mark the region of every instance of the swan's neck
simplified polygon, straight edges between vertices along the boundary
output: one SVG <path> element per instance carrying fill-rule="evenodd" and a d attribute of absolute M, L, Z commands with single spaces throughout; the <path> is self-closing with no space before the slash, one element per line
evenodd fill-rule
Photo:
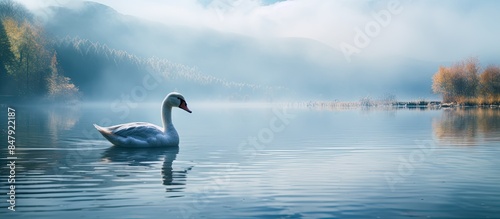
<path fill-rule="evenodd" d="M 169 130 L 175 130 L 175 129 L 172 122 L 172 118 L 171 114 L 172 108 L 171 106 L 163 106 L 162 109 L 162 119 L 164 130 L 164 132 L 167 132 Z"/>

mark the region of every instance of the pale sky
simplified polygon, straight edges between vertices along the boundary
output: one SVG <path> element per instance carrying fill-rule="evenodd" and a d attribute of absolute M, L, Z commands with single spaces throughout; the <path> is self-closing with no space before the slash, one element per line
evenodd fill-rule
<path fill-rule="evenodd" d="M 121 13 L 173 25 L 186 26 L 194 28 L 207 28 L 259 38 L 290 37 L 306 38 L 318 41 L 335 49 L 342 50 L 342 45 L 350 45 L 357 49 L 358 55 L 375 56 L 402 56 L 424 60 L 445 61 L 461 59 L 470 56 L 488 59 L 492 57 L 500 57 L 500 26 L 498 22 L 500 18 L 500 1 L 488 0 L 386 0 L 382 1 L 364 0 L 287 0 L 283 1 L 263 0 L 142 0 L 94 0 L 112 7 Z M 32 9 L 39 8 L 47 4 L 67 4 L 67 1 L 56 0 L 50 1 L 25 0 L 19 1 Z M 360 36 L 359 30 L 363 34 L 368 35 L 368 43 L 357 45 L 355 41 Z M 378 20 L 374 14 L 379 14 Z"/>

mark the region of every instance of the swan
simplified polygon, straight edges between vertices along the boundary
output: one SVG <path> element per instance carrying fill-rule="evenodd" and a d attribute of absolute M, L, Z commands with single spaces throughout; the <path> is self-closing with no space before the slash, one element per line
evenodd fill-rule
<path fill-rule="evenodd" d="M 94 127 L 109 141 L 116 146 L 140 148 L 151 147 L 161 147 L 178 146 L 179 142 L 179 136 L 173 125 L 171 115 L 172 107 L 178 107 L 192 114 L 192 111 L 188 108 L 184 97 L 179 93 L 175 92 L 171 92 L 164 98 L 162 106 L 162 118 L 163 128 L 150 123 L 140 122 L 121 124 L 108 127 L 104 127 L 94 124 Z"/>

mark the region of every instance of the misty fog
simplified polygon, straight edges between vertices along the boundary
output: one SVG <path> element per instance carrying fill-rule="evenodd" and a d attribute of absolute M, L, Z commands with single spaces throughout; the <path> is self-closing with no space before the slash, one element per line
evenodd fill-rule
<path fill-rule="evenodd" d="M 21 1 L 39 20 L 48 36 L 55 41 L 59 62 L 66 76 L 70 77 L 83 93 L 85 98 L 91 100 L 117 99 L 124 95 L 143 95 L 146 89 L 149 100 L 162 96 L 169 91 L 176 90 L 199 99 L 272 100 L 286 99 L 305 100 L 355 100 L 367 96 L 378 98 L 387 94 L 394 94 L 399 99 L 407 100 L 420 98 L 437 99 L 431 89 L 431 77 L 439 67 L 465 57 L 478 56 L 485 65 L 494 63 L 500 50 L 498 41 L 500 30 L 494 26 L 500 15 L 492 9 L 500 7 L 496 1 L 465 2 L 443 1 L 436 3 L 432 1 L 253 1 L 234 3 L 227 1 L 184 1 L 180 3 L 173 1 L 127 1 L 100 0 L 95 2 L 71 1 Z M 158 86 L 143 89 L 144 81 L 157 76 Z M 361 42 L 367 45 L 356 45 Z"/>

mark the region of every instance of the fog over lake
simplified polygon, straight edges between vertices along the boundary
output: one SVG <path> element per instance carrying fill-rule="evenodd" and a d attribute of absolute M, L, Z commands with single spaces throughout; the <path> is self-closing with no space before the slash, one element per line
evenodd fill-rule
<path fill-rule="evenodd" d="M 366 1 L 338 0 L 90 0 L 0 0 L 0 140 L 0 194 L 0 218 L 135 218 L 270 218 L 494 218 L 500 215 L 500 82 L 500 27 L 500 1 L 490 0 L 388 0 Z"/>
<path fill-rule="evenodd" d="M 172 118 L 181 138 L 179 147 L 160 149 L 125 149 L 113 146 L 95 131 L 91 123 L 102 121 L 117 123 L 129 121 L 144 121 L 160 124 L 159 110 L 149 105 L 134 110 L 123 120 L 109 110 L 109 106 L 73 107 L 43 107 L 17 106 L 17 192 L 18 206 L 13 218 L 113 217 L 130 218 L 145 217 L 194 218 L 355 218 L 370 216 L 385 218 L 403 217 L 478 218 L 499 214 L 500 190 L 497 171 L 500 140 L 500 111 L 496 109 L 457 109 L 445 110 L 373 109 L 321 110 L 312 108 L 246 107 L 228 104 L 218 107 L 191 103 L 192 115 L 176 109 Z M 2 176 L 7 175 L 8 168 L 2 167 Z M 2 191 L 7 189 L 3 181 Z M 7 156 L 2 149 L 2 158 Z"/>

